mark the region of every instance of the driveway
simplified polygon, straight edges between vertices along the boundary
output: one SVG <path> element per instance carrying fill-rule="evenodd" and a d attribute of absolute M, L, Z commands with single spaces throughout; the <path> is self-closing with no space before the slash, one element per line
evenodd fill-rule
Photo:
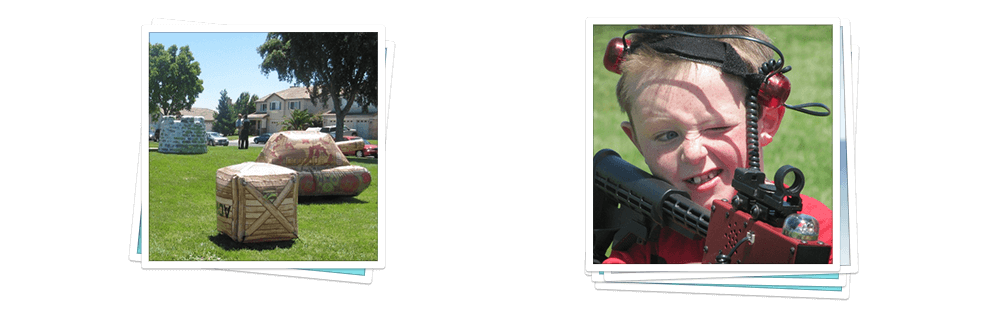
<path fill-rule="evenodd" d="M 259 147 L 261 148 L 265 146 L 265 143 L 254 143 L 253 140 L 254 137 L 249 137 L 248 139 L 249 143 L 249 147 Z M 233 140 L 229 139 L 229 146 L 232 146 L 237 147 L 238 145 L 239 139 L 235 138 L 237 139 Z"/>

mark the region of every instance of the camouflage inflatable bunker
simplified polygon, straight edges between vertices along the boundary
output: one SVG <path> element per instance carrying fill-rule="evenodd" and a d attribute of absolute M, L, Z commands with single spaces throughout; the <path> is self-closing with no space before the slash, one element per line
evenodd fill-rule
<path fill-rule="evenodd" d="M 367 168 L 351 165 L 343 154 L 341 149 L 363 149 L 363 140 L 348 141 L 337 143 L 327 134 L 317 131 L 286 131 L 272 134 L 255 162 L 268 163 L 289 168 L 297 171 L 299 175 L 299 196 L 355 196 L 365 190 L 371 183 L 371 174 Z"/>

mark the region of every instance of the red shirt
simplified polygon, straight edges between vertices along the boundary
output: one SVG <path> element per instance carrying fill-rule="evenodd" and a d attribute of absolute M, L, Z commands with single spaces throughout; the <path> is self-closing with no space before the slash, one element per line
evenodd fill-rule
<path fill-rule="evenodd" d="M 649 264 L 652 253 L 662 258 L 669 264 L 701 263 L 703 255 L 704 238 L 697 241 L 689 239 L 671 229 L 662 226 L 657 240 L 631 246 L 627 251 L 621 251 L 613 250 L 609 258 L 605 260 L 603 264 Z M 833 214 L 830 209 L 818 201 L 805 195 L 801 195 L 803 205 L 801 213 L 810 215 L 817 219 L 820 227 L 819 240 L 833 247 Z M 829 265 L 833 260 L 833 252 L 829 259 Z"/>

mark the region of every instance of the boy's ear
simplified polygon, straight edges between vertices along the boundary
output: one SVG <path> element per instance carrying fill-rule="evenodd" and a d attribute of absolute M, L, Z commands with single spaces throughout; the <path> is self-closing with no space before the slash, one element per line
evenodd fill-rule
<path fill-rule="evenodd" d="M 760 147 L 765 146 L 772 141 L 780 125 L 786 109 L 782 107 L 772 109 L 768 109 L 762 116 L 762 118 L 759 124 L 760 126 Z"/>
<path fill-rule="evenodd" d="M 635 139 L 634 140 L 634 135 L 632 125 L 629 121 L 624 121 L 621 123 L 621 127 L 624 132 L 634 145 L 640 150 L 640 148 Z"/>

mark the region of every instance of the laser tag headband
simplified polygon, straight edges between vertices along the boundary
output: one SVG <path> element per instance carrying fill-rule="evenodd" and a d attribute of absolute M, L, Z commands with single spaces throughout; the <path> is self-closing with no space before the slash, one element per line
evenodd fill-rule
<path fill-rule="evenodd" d="M 749 167 L 759 170 L 759 151 L 757 131 L 760 105 L 767 109 L 780 109 L 787 108 L 814 116 L 830 116 L 830 109 L 822 103 L 808 103 L 797 105 L 789 105 L 785 103 L 790 93 L 790 82 L 783 73 L 791 71 L 791 66 L 784 67 L 784 57 L 781 51 L 770 43 L 753 37 L 733 35 L 708 35 L 665 29 L 642 29 L 638 28 L 626 31 L 622 37 L 614 38 L 608 43 L 604 58 L 604 66 L 611 72 L 622 74 L 620 66 L 627 55 L 643 46 L 648 46 L 658 52 L 672 54 L 686 60 L 715 66 L 725 73 L 741 77 L 749 90 L 747 97 L 747 105 L 749 152 Z M 712 39 L 740 39 L 757 43 L 775 51 L 780 59 L 776 60 L 772 59 L 760 65 L 758 72 L 748 71 L 749 67 L 730 44 Z M 626 37 L 634 33 L 661 35 L 657 40 L 641 42 L 634 47 Z M 824 111 L 809 110 L 810 107 L 824 108 Z"/>

